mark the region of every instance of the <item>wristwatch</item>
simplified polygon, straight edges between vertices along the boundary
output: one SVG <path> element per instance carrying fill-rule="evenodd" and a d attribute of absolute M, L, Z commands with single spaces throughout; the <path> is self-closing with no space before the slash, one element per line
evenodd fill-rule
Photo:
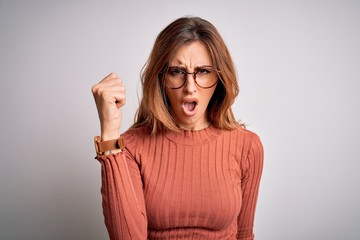
<path fill-rule="evenodd" d="M 105 141 L 101 141 L 101 140 L 100 136 L 95 136 L 94 139 L 95 148 L 97 155 L 97 156 L 106 154 L 104 153 L 110 151 L 117 150 L 123 151 L 125 149 L 125 145 L 124 140 L 122 137 L 117 138 L 119 139 L 114 139 Z"/>

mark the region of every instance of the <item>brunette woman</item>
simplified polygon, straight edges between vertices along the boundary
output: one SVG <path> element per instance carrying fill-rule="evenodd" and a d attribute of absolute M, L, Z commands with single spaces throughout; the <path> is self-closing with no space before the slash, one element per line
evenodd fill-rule
<path fill-rule="evenodd" d="M 92 88 L 99 115 L 101 127 L 101 136 L 95 138 L 95 144 L 102 171 L 102 184 L 103 212 L 110 239 L 254 239 L 253 229 L 255 210 L 263 164 L 263 148 L 258 136 L 236 121 L 231 108 L 238 93 L 238 85 L 233 63 L 227 48 L 219 33 L 211 23 L 198 17 L 185 17 L 176 20 L 166 27 L 158 36 L 141 76 L 143 94 L 137 113 L 134 125 L 123 134 L 119 135 L 122 113 L 121 108 L 125 103 L 125 89 L 121 80 L 116 74 L 111 73 Z"/>

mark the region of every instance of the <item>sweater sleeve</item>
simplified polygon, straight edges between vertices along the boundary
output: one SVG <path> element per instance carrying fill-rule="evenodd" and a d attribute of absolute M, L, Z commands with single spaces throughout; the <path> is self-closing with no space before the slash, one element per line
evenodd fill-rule
<path fill-rule="evenodd" d="M 147 220 L 143 193 L 142 186 L 142 182 L 139 167 L 135 160 L 127 150 L 122 153 L 100 156 L 96 158 L 101 164 L 101 172 L 102 184 L 101 188 L 103 212 L 106 226 L 111 240 L 132 239 L 147 239 Z"/>
<path fill-rule="evenodd" d="M 256 206 L 263 166 L 263 147 L 261 142 L 258 136 L 251 132 L 251 140 L 248 154 L 241 164 L 242 170 L 241 188 L 242 190 L 242 205 L 240 213 L 238 217 L 238 228 L 237 239 L 246 240 L 254 240 L 254 235 L 253 230 L 255 210 Z"/>

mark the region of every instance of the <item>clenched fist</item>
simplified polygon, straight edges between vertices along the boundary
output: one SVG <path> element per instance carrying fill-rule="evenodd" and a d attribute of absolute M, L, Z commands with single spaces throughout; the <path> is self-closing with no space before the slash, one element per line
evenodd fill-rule
<path fill-rule="evenodd" d="M 120 78 L 115 74 L 111 73 L 102 80 L 97 84 L 92 87 L 92 92 L 95 100 L 100 121 L 101 131 L 101 139 L 104 141 L 117 138 L 119 137 L 119 131 L 121 124 L 122 114 L 121 107 L 126 103 L 125 89 Z"/>

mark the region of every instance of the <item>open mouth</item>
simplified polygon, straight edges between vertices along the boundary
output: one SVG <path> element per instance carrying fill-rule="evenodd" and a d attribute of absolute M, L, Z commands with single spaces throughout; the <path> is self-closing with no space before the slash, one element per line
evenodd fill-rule
<path fill-rule="evenodd" d="M 194 100 L 195 101 L 187 101 L 187 100 L 183 102 L 182 107 L 184 111 L 185 114 L 189 116 L 192 116 L 196 114 L 198 102 Z"/>

